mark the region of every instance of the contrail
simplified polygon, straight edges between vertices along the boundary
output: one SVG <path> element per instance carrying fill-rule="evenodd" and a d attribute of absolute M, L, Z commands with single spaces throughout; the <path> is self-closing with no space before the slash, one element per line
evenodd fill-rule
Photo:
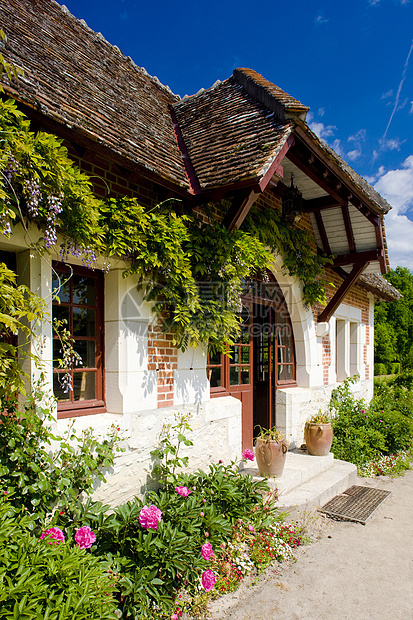
<path fill-rule="evenodd" d="M 395 113 L 398 106 L 401 91 L 406 75 L 411 54 L 413 50 L 413 39 L 411 45 L 411 46 L 409 51 L 405 62 L 401 80 L 398 89 L 395 102 L 394 107 L 385 131 L 382 137 L 382 142 L 384 142 L 387 133 Z"/>

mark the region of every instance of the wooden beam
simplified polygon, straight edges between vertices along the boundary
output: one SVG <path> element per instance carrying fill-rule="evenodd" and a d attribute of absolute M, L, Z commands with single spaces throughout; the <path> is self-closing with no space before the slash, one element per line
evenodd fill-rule
<path fill-rule="evenodd" d="M 288 137 L 286 141 L 281 149 L 273 161 L 269 168 L 265 174 L 259 182 L 260 191 L 264 191 L 274 174 L 276 174 L 280 177 L 283 177 L 283 170 L 281 162 L 284 158 L 290 147 L 294 145 L 295 141 L 294 135 L 291 133 Z"/>
<path fill-rule="evenodd" d="M 303 207 L 303 211 L 308 212 L 318 211 L 322 210 L 342 206 L 339 202 L 330 196 L 323 196 L 316 198 L 305 200 L 302 201 Z"/>
<path fill-rule="evenodd" d="M 250 210 L 252 206 L 261 193 L 254 188 L 247 196 L 243 195 L 238 201 L 234 202 L 230 209 L 228 211 L 223 221 L 223 225 L 230 231 L 236 228 L 239 228 Z"/>
<path fill-rule="evenodd" d="M 346 233 L 348 243 L 350 252 L 356 252 L 356 246 L 352 226 L 350 218 L 348 205 L 344 205 L 346 206 L 342 206 L 342 212 Z"/>
<path fill-rule="evenodd" d="M 314 214 L 322 242 L 324 252 L 330 255 L 331 253 L 331 249 L 329 243 L 322 216 L 319 210 L 318 210 L 314 212 Z"/>
<path fill-rule="evenodd" d="M 368 264 L 368 261 L 355 265 L 350 273 L 341 285 L 326 307 L 319 316 L 317 320 L 319 323 L 324 322 L 328 322 L 331 317 L 355 282 Z"/>
<path fill-rule="evenodd" d="M 327 177 L 323 176 L 323 171 L 317 171 L 316 162 L 309 164 L 304 155 L 297 150 L 299 149 L 290 149 L 287 154 L 287 158 L 319 186 L 331 196 L 332 196 L 339 205 L 347 205 L 347 198 L 340 194 L 336 189 L 338 183 L 338 179 L 331 178 L 331 175 Z"/>
<path fill-rule="evenodd" d="M 355 252 L 336 256 L 333 263 L 333 267 L 343 266 L 352 264 L 357 265 L 372 262 L 380 259 L 381 254 L 382 255 L 383 251 L 379 249 L 374 249 L 376 250 L 372 250 L 361 252 Z"/>

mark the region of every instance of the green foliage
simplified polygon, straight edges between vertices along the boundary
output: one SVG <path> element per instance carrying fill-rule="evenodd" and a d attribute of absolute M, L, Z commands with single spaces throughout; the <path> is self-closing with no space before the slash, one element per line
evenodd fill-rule
<path fill-rule="evenodd" d="M 244 223 L 243 229 L 248 231 L 261 241 L 268 248 L 279 253 L 283 258 L 283 268 L 289 275 L 297 277 L 301 281 L 304 303 L 309 306 L 319 303 L 326 304 L 325 287 L 326 281 L 324 277 L 325 268 L 333 262 L 332 257 L 318 255 L 316 250 L 310 250 L 314 242 L 309 231 L 293 227 L 289 222 L 283 220 L 281 213 L 274 209 L 261 209 L 253 206 Z"/>
<path fill-rule="evenodd" d="M 114 596 L 116 589 L 116 580 L 107 570 L 107 563 L 67 541 L 56 544 L 48 544 L 47 539 L 39 540 L 39 534 L 33 535 L 34 519 L 28 514 L 22 514 L 12 507 L 9 501 L 0 497 L 0 600 L 1 618 L 5 620 L 25 619 L 70 620 L 108 620 L 118 618 L 116 602 Z"/>
<path fill-rule="evenodd" d="M 408 268 L 398 267 L 385 275 L 386 279 L 402 293 L 402 297 L 399 301 L 383 302 L 375 305 L 375 361 L 380 362 L 389 362 L 400 361 L 402 368 L 413 368 L 413 274 Z M 396 350 L 392 356 L 388 354 L 388 348 Z"/>
<path fill-rule="evenodd" d="M 368 407 L 363 399 L 356 399 L 350 389 L 350 385 L 356 381 L 356 377 L 347 380 L 332 392 L 330 408 L 334 433 L 332 451 L 337 458 L 352 462 L 360 466 L 365 463 L 379 458 L 383 454 L 392 454 L 409 448 L 413 441 L 413 420 L 397 410 L 397 402 L 387 394 L 384 388 L 377 394 Z"/>
<path fill-rule="evenodd" d="M 113 426 L 106 438 L 100 441 L 94 436 L 92 429 L 88 429 L 77 435 L 72 424 L 63 438 L 53 435 L 49 425 L 54 421 L 47 406 L 42 406 L 38 403 L 44 402 L 44 394 L 34 394 L 28 398 L 22 413 L 16 409 L 0 413 L 0 484 L 7 493 L 15 507 L 25 507 L 31 512 L 35 512 L 38 520 L 43 518 L 53 507 L 60 508 L 64 507 L 84 493 L 88 494 L 93 491 L 93 485 L 96 480 L 105 480 L 103 471 L 114 464 L 114 453 L 119 439 L 118 430 Z"/>
<path fill-rule="evenodd" d="M 386 364 L 382 363 L 375 363 L 374 366 L 374 375 L 377 376 L 383 375 L 387 375 L 387 368 Z"/>
<path fill-rule="evenodd" d="M 14 408 L 18 393 L 25 393 L 25 382 L 26 376 L 21 369 L 21 362 L 28 353 L 27 345 L 33 334 L 30 323 L 42 320 L 45 316 L 45 306 L 43 300 L 32 293 L 26 286 L 16 284 L 16 274 L 7 268 L 5 264 L 0 263 L 0 332 L 11 336 L 20 334 L 21 346 L 16 346 L 3 340 L 0 344 L 0 405 L 2 409 Z M 17 360 L 20 355 L 20 362 Z"/>
<path fill-rule="evenodd" d="M 190 414 L 177 413 L 175 416 L 175 425 L 169 424 L 164 424 L 162 429 L 158 447 L 151 452 L 151 456 L 155 462 L 152 472 L 152 476 L 157 480 L 161 480 L 166 487 L 174 486 L 176 482 L 176 471 L 180 468 L 184 468 L 188 466 L 189 456 L 182 457 L 179 455 L 182 444 L 188 447 L 194 444 L 183 434 L 192 430 L 189 424 Z"/>

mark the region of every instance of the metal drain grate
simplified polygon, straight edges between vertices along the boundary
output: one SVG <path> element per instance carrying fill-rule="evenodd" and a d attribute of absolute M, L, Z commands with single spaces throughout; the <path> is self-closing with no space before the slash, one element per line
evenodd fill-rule
<path fill-rule="evenodd" d="M 376 509 L 392 492 L 372 488 L 354 485 L 341 494 L 335 497 L 324 505 L 319 511 L 331 517 L 339 519 L 358 522 L 365 525 L 366 521 L 373 513 Z"/>

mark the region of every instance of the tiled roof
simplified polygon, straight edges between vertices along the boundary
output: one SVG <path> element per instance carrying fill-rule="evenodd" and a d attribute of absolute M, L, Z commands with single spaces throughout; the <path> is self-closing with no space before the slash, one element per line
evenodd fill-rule
<path fill-rule="evenodd" d="M 80 132 L 93 140 L 108 147 L 121 156 L 183 187 L 189 187 L 184 166 L 174 133 L 168 106 L 179 98 L 163 85 L 106 41 L 102 35 L 94 32 L 53 0 L 1 0 L 0 5 L 0 26 L 9 38 L 5 47 L 1 51 L 8 60 L 24 68 L 24 75 L 9 93 L 19 100 L 40 110 L 43 114 Z M 8 84 L 6 76 L 3 81 Z"/>
<path fill-rule="evenodd" d="M 360 276 L 359 283 L 361 284 L 370 291 L 378 298 L 385 301 L 395 301 L 401 299 L 402 295 L 393 285 L 380 274 L 364 274 Z"/>
<path fill-rule="evenodd" d="M 200 186 L 203 190 L 248 180 L 256 180 L 263 176 L 282 147 L 292 130 L 292 122 L 288 120 L 281 120 L 266 106 L 254 98 L 232 77 L 198 94 L 175 103 L 173 107 L 188 154 Z"/>

